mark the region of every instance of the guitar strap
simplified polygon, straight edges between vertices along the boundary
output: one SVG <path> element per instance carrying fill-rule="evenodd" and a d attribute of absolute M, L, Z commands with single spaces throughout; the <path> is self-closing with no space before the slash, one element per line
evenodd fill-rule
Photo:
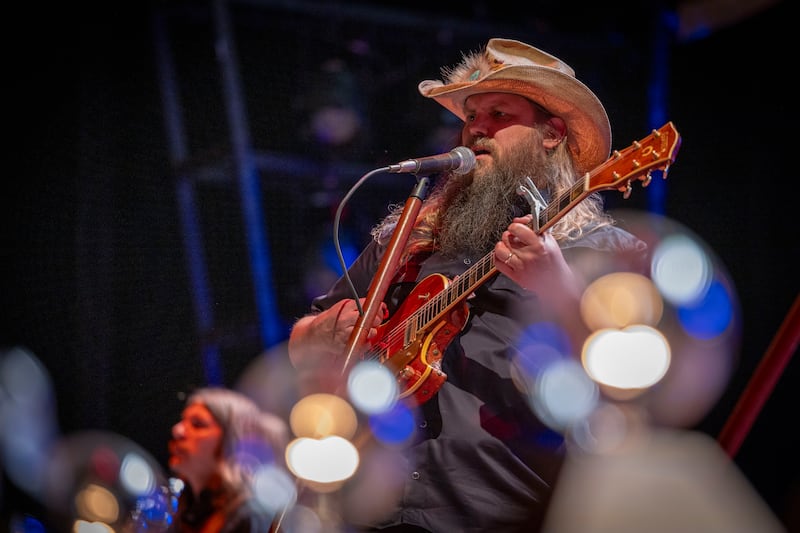
<path fill-rule="evenodd" d="M 403 283 L 414 283 L 418 281 L 418 276 L 421 269 L 421 265 L 433 252 L 429 250 L 424 250 L 414 254 L 398 268 L 397 272 L 392 280 L 392 284 Z"/>

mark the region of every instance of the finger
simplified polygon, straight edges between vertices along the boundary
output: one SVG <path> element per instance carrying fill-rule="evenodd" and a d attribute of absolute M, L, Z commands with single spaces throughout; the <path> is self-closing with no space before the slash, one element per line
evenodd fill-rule
<path fill-rule="evenodd" d="M 512 250 L 507 237 L 504 232 L 500 242 L 495 245 L 494 251 L 494 255 L 495 263 L 504 262 L 508 257 Z"/>
<path fill-rule="evenodd" d="M 347 306 L 347 301 L 342 300 L 330 309 L 333 311 L 335 310 L 334 321 L 334 327 L 336 327 L 339 323 L 343 321 L 345 313 L 345 310 Z"/>
<path fill-rule="evenodd" d="M 505 252 L 495 253 L 495 265 L 498 261 L 506 265 L 510 266 L 510 262 L 517 257 L 514 251 L 506 247 Z"/>
<path fill-rule="evenodd" d="M 521 217 L 514 217 L 512 221 L 512 223 L 519 223 L 527 226 L 531 223 L 533 219 L 533 215 L 532 214 L 528 214 Z"/>
<path fill-rule="evenodd" d="M 537 235 L 529 226 L 522 224 L 515 223 L 510 225 L 508 230 L 514 243 L 520 246 L 525 246 L 535 241 Z"/>

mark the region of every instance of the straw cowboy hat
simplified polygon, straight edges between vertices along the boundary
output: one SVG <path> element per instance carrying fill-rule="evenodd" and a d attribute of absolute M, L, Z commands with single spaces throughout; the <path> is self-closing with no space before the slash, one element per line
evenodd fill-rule
<path fill-rule="evenodd" d="M 441 69 L 444 81 L 434 80 L 421 81 L 418 88 L 422 95 L 433 99 L 464 121 L 464 100 L 476 93 L 501 92 L 521 95 L 535 102 L 552 114 L 563 119 L 567 126 L 567 143 L 577 167 L 581 173 L 590 171 L 608 158 L 611 146 L 611 130 L 607 113 L 597 96 L 585 85 L 575 78 L 574 70 L 558 58 L 520 41 L 496 38 L 489 40 L 484 50 L 464 55 L 461 63 L 454 67 Z"/>

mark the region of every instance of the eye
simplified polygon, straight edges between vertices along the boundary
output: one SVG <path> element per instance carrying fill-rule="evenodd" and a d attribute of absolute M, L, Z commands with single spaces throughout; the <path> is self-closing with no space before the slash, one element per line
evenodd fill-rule
<path fill-rule="evenodd" d="M 206 420 L 199 418 L 193 418 L 189 420 L 190 425 L 195 428 L 199 429 L 203 429 L 209 427 L 210 423 Z"/>

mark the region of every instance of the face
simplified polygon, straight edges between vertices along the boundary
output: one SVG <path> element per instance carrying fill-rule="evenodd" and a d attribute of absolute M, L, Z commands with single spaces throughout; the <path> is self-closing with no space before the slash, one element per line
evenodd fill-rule
<path fill-rule="evenodd" d="M 502 93 L 484 93 L 470 96 L 464 104 L 465 120 L 461 135 L 462 144 L 472 148 L 476 155 L 475 177 L 479 178 L 494 170 L 498 163 L 509 157 L 509 153 L 518 145 L 530 142 L 530 132 L 538 120 L 542 120 L 542 114 L 532 102 L 519 95 Z"/>
<path fill-rule="evenodd" d="M 220 461 L 220 453 L 223 435 L 223 430 L 206 406 L 201 403 L 194 403 L 187 406 L 183 411 L 181 420 L 172 427 L 172 439 L 169 444 L 169 467 L 177 474 L 194 482 L 202 482 L 215 472 Z"/>
<path fill-rule="evenodd" d="M 493 247 L 513 217 L 515 205 L 520 202 L 517 188 L 527 175 L 539 183 L 546 183 L 552 171 L 546 152 L 548 145 L 547 132 L 554 130 L 551 125 L 552 117 L 522 96 L 502 93 L 475 94 L 467 99 L 465 106 L 465 122 L 462 132 L 462 142 L 476 153 L 476 165 L 471 172 L 461 176 L 450 176 L 442 192 L 442 210 L 437 238 L 438 248 L 446 255 L 456 257 L 464 253 L 476 255 L 485 253 Z"/>

